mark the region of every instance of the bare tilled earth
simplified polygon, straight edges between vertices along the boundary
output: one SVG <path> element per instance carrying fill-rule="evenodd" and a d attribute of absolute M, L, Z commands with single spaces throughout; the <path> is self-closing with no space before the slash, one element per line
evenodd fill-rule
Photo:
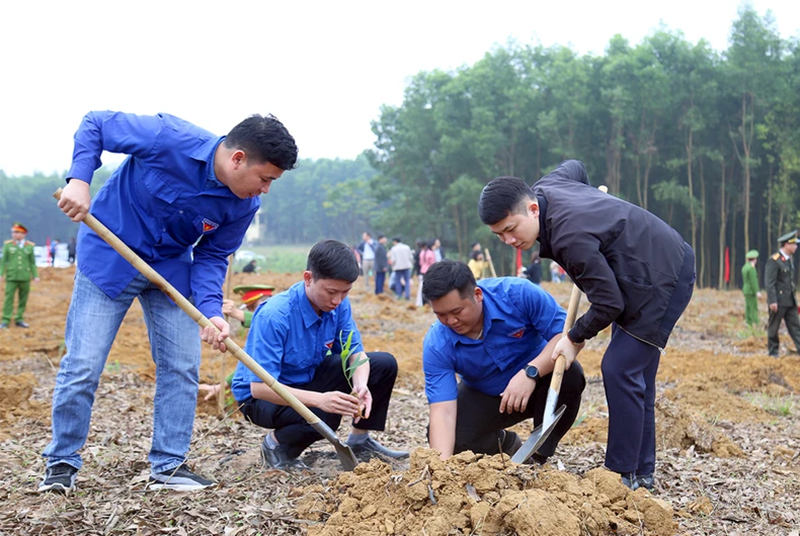
<path fill-rule="evenodd" d="M 367 294 L 358 281 L 351 297 L 367 350 L 390 351 L 397 357 L 400 369 L 386 432 L 376 436 L 387 445 L 414 451 L 410 460 L 389 463 L 379 459 L 366 460 L 354 472 L 342 473 L 331 446 L 320 441 L 303 456 L 311 470 L 291 473 L 261 468 L 257 449 L 264 431 L 245 423 L 231 404 L 221 410 L 217 401 L 199 403 L 190 462 L 198 472 L 220 483 L 214 490 L 193 494 L 145 491 L 148 467 L 154 372 L 140 307 L 134 306 L 123 324 L 98 389 L 89 439 L 82 452 L 85 464 L 78 477 L 78 491 L 68 497 L 34 493 L 45 466 L 40 454 L 50 438 L 50 401 L 63 345 L 63 332 L 74 270 L 42 269 L 42 282 L 33 289 L 28 310 L 29 331 L 13 328 L 0 332 L 0 535 L 57 534 L 183 534 L 440 535 L 579 535 L 630 534 L 799 535 L 800 519 L 800 415 L 797 392 L 800 387 L 800 357 L 785 350 L 780 360 L 767 357 L 764 329 L 746 330 L 742 319 L 743 301 L 739 292 L 698 291 L 674 333 L 659 370 L 657 491 L 632 493 L 618 483 L 618 477 L 602 470 L 608 421 L 599 363 L 609 337 L 606 332 L 591 342 L 580 357 L 589 381 L 578 421 L 547 466 L 517 466 L 502 456 L 488 457 L 463 454 L 444 462 L 426 448 L 427 413 L 421 368 L 421 342 L 434 316 L 407 303 Z M 233 368 L 235 359 L 207 348 L 203 355 L 202 380 L 213 382 Z M 299 279 L 299 274 L 234 275 L 234 283 L 265 282 L 283 290 Z M 566 307 L 570 284 L 544 286 Z M 517 427 L 524 434 L 531 429 L 527 424 Z"/>

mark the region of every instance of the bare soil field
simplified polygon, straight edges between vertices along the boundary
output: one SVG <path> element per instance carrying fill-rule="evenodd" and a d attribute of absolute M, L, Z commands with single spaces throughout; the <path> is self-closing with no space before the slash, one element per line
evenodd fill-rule
<path fill-rule="evenodd" d="M 352 472 L 342 473 L 331 446 L 319 441 L 302 456 L 308 470 L 293 473 L 262 468 L 258 456 L 263 430 L 244 422 L 229 397 L 223 410 L 217 402 L 199 402 L 189 463 L 201 474 L 219 482 L 215 489 L 193 494 L 146 491 L 155 371 L 139 305 L 133 305 L 112 348 L 97 395 L 77 491 L 67 496 L 34 492 L 45 468 L 41 452 L 50 439 L 50 402 L 60 358 L 64 354 L 63 333 L 75 270 L 45 268 L 32 292 L 26 316 L 32 328 L 0 330 L 0 535 L 78 534 L 273 535 L 574 535 L 635 534 L 670 535 L 800 535 L 800 358 L 782 330 L 782 358 L 767 357 L 764 329 L 745 329 L 741 293 L 698 290 L 673 335 L 659 369 L 657 486 L 655 494 L 623 488 L 616 477 L 602 469 L 607 428 L 607 413 L 599 365 L 610 334 L 602 332 L 580 355 L 588 380 L 579 418 L 549 463 L 542 467 L 512 464 L 507 457 L 463 454 L 442 462 L 426 445 L 427 412 L 421 367 L 421 340 L 434 317 L 429 310 L 365 292 L 360 279 L 350 296 L 367 351 L 391 351 L 400 367 L 386 431 L 376 436 L 389 446 L 413 451 L 410 461 L 367 459 Z M 200 379 L 212 383 L 234 368 L 236 359 L 205 348 Z M 301 278 L 298 274 L 236 274 L 233 284 L 270 283 L 282 291 Z M 566 307 L 571 285 L 545 284 L 544 288 Z M 528 423 L 516 427 L 525 435 L 531 430 Z M 234 339 L 243 344 L 245 333 L 241 329 Z M 766 304 L 761 303 L 762 324 L 766 321 Z"/>

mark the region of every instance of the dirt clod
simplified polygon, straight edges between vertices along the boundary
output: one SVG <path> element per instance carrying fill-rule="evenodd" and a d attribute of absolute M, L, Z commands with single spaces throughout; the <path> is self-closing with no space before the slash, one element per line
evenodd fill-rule
<path fill-rule="evenodd" d="M 618 534 L 647 534 L 670 536 L 678 529 L 670 505 L 654 498 L 645 490 L 631 491 L 621 483 L 619 475 L 600 469 L 592 470 L 582 477 L 548 468 L 540 469 L 514 464 L 500 455 L 484 456 L 466 452 L 442 462 L 434 450 L 422 448 L 413 451 L 408 471 L 393 472 L 386 463 L 376 460 L 358 466 L 354 472 L 342 474 L 325 489 L 315 486 L 299 490 L 298 515 L 302 518 L 326 522 L 308 527 L 309 536 L 363 536 L 379 534 L 427 534 L 431 536 L 444 536 L 450 534 L 518 534 L 522 536 L 566 536 Z M 470 493 L 468 485 L 476 490 L 479 501 Z"/>

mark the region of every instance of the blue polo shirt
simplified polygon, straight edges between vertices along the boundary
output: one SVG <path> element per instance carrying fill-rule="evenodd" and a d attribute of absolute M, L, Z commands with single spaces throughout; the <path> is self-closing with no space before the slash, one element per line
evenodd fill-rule
<path fill-rule="evenodd" d="M 261 205 L 258 198 L 240 199 L 218 180 L 214 172 L 214 153 L 223 139 L 172 115 L 143 116 L 105 111 L 87 113 L 76 133 L 72 166 L 66 176 L 91 183 L 93 172 L 101 166 L 101 153 L 105 151 L 129 155 L 93 198 L 90 212 L 184 295 L 192 297 L 197 308 L 207 317 L 221 316 L 222 288 L 227 266 L 227 257 L 238 249 L 252 218 Z M 111 298 L 116 298 L 139 272 L 87 226 L 81 225 L 77 242 L 78 268 Z"/>
<path fill-rule="evenodd" d="M 457 400 L 457 385 L 456 374 L 460 375 L 465 384 L 478 391 L 491 396 L 498 396 L 505 388 L 512 377 L 522 369 L 543 350 L 549 340 L 562 332 L 566 314 L 551 295 L 526 279 L 505 277 L 477 282 L 483 293 L 484 331 L 482 339 L 476 340 L 460 335 L 437 320 L 431 327 L 425 337 L 423 345 L 423 366 L 425 377 L 425 389 L 429 403 Z"/>
<path fill-rule="evenodd" d="M 352 331 L 351 349 L 353 353 L 364 351 L 361 338 L 353 318 L 349 299 L 345 298 L 337 308 L 330 312 L 316 313 L 305 293 L 305 283 L 301 281 L 262 304 L 255 311 L 245 347 L 246 352 L 271 375 L 284 385 L 293 386 L 307 384 L 313 379 L 316 368 L 322 363 L 329 350 L 334 354 L 341 354 L 341 341 L 345 342 Z M 262 381 L 243 364 L 239 362 L 232 379 L 231 390 L 236 400 L 240 403 L 252 398 L 250 383 Z"/>

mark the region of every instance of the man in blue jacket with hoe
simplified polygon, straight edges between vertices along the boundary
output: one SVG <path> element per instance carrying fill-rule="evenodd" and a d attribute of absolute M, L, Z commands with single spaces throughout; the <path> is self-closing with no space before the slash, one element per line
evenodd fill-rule
<path fill-rule="evenodd" d="M 633 489 L 654 487 L 655 451 L 655 380 L 660 358 L 675 324 L 690 301 L 695 281 L 694 252 L 677 231 L 646 210 L 591 187 L 583 164 L 575 159 L 563 163 L 531 187 L 517 177 L 499 177 L 489 182 L 482 192 L 479 202 L 480 217 L 503 242 L 518 249 L 529 250 L 538 240 L 541 257 L 555 260 L 586 295 L 591 306 L 554 348 L 552 359 L 563 353 L 568 368 L 586 341 L 611 324 L 613 336 L 602 360 L 602 371 L 609 412 L 609 431 L 605 467 L 621 474 L 623 482 Z"/>
<path fill-rule="evenodd" d="M 172 115 L 143 116 L 107 111 L 87 113 L 76 133 L 73 162 L 58 206 L 74 221 L 81 221 L 90 212 L 184 295 L 221 331 L 219 335 L 207 327 L 198 334 L 196 323 L 87 226 L 81 226 L 78 236 L 79 259 L 65 333 L 67 352 L 61 361 L 52 403 L 52 440 L 43 453 L 48 467 L 38 490 L 67 493 L 75 488 L 75 477 L 83 462 L 78 452 L 87 439 L 94 396 L 107 356 L 123 318 L 135 298 L 141 302 L 157 372 L 152 443 L 149 457 L 151 468 L 149 488 L 194 491 L 214 484 L 193 472 L 185 462 L 191 439 L 197 397 L 201 339 L 224 351 L 222 341 L 230 332 L 222 314 L 222 288 L 229 255 L 238 249 L 251 220 L 260 205 L 259 195 L 268 193 L 271 183 L 297 163 L 296 143 L 281 122 L 272 116 L 253 115 L 240 123 L 226 136 L 216 136 Z M 89 189 L 93 173 L 101 164 L 102 151 L 129 154 L 91 201 Z"/>

